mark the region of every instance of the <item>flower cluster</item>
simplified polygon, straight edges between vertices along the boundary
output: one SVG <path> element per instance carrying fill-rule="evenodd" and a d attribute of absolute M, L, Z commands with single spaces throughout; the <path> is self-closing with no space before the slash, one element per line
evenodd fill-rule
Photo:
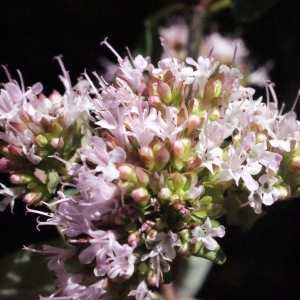
<path fill-rule="evenodd" d="M 0 149 L 1 156 L 0 163 L 0 172 L 10 172 L 10 182 L 18 186 L 12 188 L 1 185 L 3 189 L 0 193 L 6 197 L 0 204 L 0 211 L 4 210 L 9 203 L 12 208 L 16 198 L 23 198 L 26 204 L 31 205 L 50 200 L 56 193 L 60 180 L 66 181 L 68 176 L 67 171 L 63 163 L 50 157 L 56 153 L 66 161 L 79 161 L 78 151 L 82 142 L 83 135 L 81 131 L 82 124 L 89 124 L 90 112 L 94 107 L 87 97 L 89 83 L 85 80 L 79 81 L 77 85 L 72 88 L 69 76 L 62 63 L 61 58 L 57 57 L 64 74 L 61 78 L 66 90 L 62 97 L 56 90 L 47 98 L 41 93 L 43 88 L 39 82 L 26 90 L 20 73 L 21 86 L 13 79 L 5 68 L 9 82 L 4 84 L 0 92 L 0 125 L 1 129 L 0 136 L 1 140 Z"/>
<path fill-rule="evenodd" d="M 159 62 L 157 69 L 150 63 L 150 59 L 141 56 L 121 58 L 107 42 L 103 42 L 116 54 L 120 67 L 120 74 L 112 85 L 96 75 L 101 89 L 96 88 L 89 76 L 85 74 L 91 90 L 72 90 L 65 71 L 62 80 L 68 82 L 66 96 L 61 96 L 55 101 L 36 96 L 39 92 L 34 87 L 16 97 L 8 92 L 10 87 L 20 90 L 13 82 L 7 84 L 1 96 L 15 99 L 11 108 L 2 108 L 1 119 L 5 132 L 1 134 L 5 144 L 2 153 L 10 153 L 2 159 L 14 163 L 17 158 L 32 162 L 31 169 L 41 170 L 48 171 L 49 164 L 38 167 L 40 158 L 51 161 L 51 165 L 62 164 L 71 180 L 65 175 L 59 179 L 64 183 L 55 201 L 49 205 L 52 213 L 44 213 L 28 208 L 28 211 L 46 215 L 46 220 L 38 220 L 38 224 L 59 226 L 67 241 L 73 247 L 63 249 L 45 246 L 42 253 L 51 254 L 48 267 L 56 273 L 56 293 L 42 300 L 51 299 L 156 299 L 155 288 L 172 280 L 171 265 L 177 255 L 186 258 L 192 255 L 206 258 L 218 263 L 224 263 L 225 257 L 215 238 L 224 236 L 225 228 L 216 221 L 227 212 L 229 223 L 245 226 L 240 211 L 251 224 L 261 212 L 263 206 L 298 195 L 300 182 L 300 125 L 293 110 L 283 115 L 278 109 L 276 97 L 271 83 L 266 82 L 267 92 L 267 102 L 253 99 L 254 89 L 241 86 L 242 73 L 236 68 L 220 65 L 211 57 L 187 58 L 185 62 L 173 58 L 162 38 L 166 57 Z M 85 142 L 81 145 L 76 162 L 64 153 L 66 148 L 59 147 L 61 134 L 64 145 L 68 134 L 73 142 L 77 134 L 84 135 Z M 55 135 L 50 126 L 53 122 L 61 127 L 60 135 Z M 82 120 L 80 131 L 68 131 L 69 126 L 78 128 L 77 119 Z M 67 100 L 76 103 L 76 114 L 72 112 L 73 105 L 67 106 Z M 23 104 L 34 107 L 24 114 Z M 31 129 L 32 124 L 44 126 L 36 131 Z M 7 162 L 5 170 L 17 171 Z M 47 107 L 47 112 L 40 113 L 40 107 Z M 51 145 L 55 152 L 44 151 Z M 90 126 L 85 125 L 89 118 Z M 73 117 L 66 117 L 69 112 Z"/>

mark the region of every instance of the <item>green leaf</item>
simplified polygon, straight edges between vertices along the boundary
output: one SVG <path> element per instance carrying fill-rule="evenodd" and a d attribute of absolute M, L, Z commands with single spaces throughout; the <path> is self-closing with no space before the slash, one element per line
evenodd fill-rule
<path fill-rule="evenodd" d="M 218 264 L 222 264 L 226 261 L 226 257 L 223 251 L 218 244 L 215 250 L 208 250 L 204 245 L 202 241 L 199 241 L 195 246 L 195 247 L 194 251 L 192 255 L 194 256 L 201 257 L 205 258 Z"/>
<path fill-rule="evenodd" d="M 192 213 L 192 216 L 194 216 L 198 218 L 203 219 L 207 217 L 207 213 L 205 209 L 201 209 L 201 210 L 196 211 Z"/>
<path fill-rule="evenodd" d="M 250 22 L 255 20 L 260 17 L 272 7 L 278 0 L 232 0 L 232 11 L 234 16 L 238 21 L 245 22 Z"/>
<path fill-rule="evenodd" d="M 74 188 L 72 188 L 64 190 L 64 194 L 69 196 L 73 196 L 77 194 L 78 192 L 78 190 Z"/>
<path fill-rule="evenodd" d="M 47 188 L 49 192 L 49 193 L 54 194 L 56 191 L 57 187 L 59 183 L 59 176 L 57 172 L 53 170 L 49 172 L 48 177 L 47 184 Z"/>

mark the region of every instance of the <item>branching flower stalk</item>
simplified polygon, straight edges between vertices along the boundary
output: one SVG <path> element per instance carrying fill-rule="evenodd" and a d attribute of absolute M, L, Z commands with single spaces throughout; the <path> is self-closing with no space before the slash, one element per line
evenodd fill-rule
<path fill-rule="evenodd" d="M 95 86 L 89 75 L 85 72 L 84 88 L 71 88 L 68 73 L 63 70 L 62 80 L 65 84 L 66 94 L 54 99 L 38 96 L 42 89 L 35 86 L 26 91 L 10 80 L 1 91 L 2 169 L 21 179 L 20 161 L 28 166 L 26 174 L 34 181 L 47 186 L 39 177 L 41 173 L 50 179 L 49 172 L 56 172 L 61 184 L 58 191 L 51 190 L 35 199 L 45 202 L 56 192 L 56 199 L 48 204 L 52 211 L 46 214 L 28 207 L 27 211 L 47 217 L 38 221 L 38 227 L 45 225 L 59 226 L 70 248 L 44 246 L 42 251 L 32 250 L 49 256 L 48 268 L 56 274 L 56 292 L 48 297 L 41 296 L 40 300 L 61 299 L 117 299 L 157 299 L 157 288 L 172 281 L 171 266 L 176 256 L 187 258 L 192 255 L 206 258 L 220 264 L 224 263 L 225 257 L 216 239 L 225 236 L 225 228 L 216 220 L 226 214 L 229 222 L 248 229 L 261 213 L 263 206 L 299 195 L 300 176 L 300 125 L 293 110 L 285 114 L 279 111 L 276 96 L 271 83 L 266 82 L 267 100 L 254 98 L 255 89 L 241 86 L 242 73 L 232 66 L 220 65 L 211 57 L 199 57 L 196 61 L 189 57 L 184 62 L 172 57 L 162 38 L 162 43 L 166 56 L 155 68 L 148 57 L 120 57 L 105 39 L 103 43 L 115 53 L 119 62 L 120 74 L 111 86 L 95 73 L 100 87 Z M 23 197 L 28 205 L 36 201 L 26 201 L 28 193 L 36 191 L 29 183 L 10 179 L 17 187 L 3 187 L 4 201 L 13 203 L 13 199 Z M 66 155 L 71 145 L 78 148 Z M 51 126 L 52 122 L 59 128 L 58 133 Z M 72 145 L 78 139 L 85 142 Z"/>

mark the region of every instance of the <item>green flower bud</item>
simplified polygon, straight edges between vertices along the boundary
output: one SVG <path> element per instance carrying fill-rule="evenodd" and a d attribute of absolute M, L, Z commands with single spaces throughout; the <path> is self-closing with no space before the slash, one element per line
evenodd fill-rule
<path fill-rule="evenodd" d="M 42 147 L 46 146 L 49 143 L 46 137 L 42 135 L 37 135 L 35 139 L 38 145 Z"/>
<path fill-rule="evenodd" d="M 31 205 L 38 201 L 39 200 L 40 200 L 42 194 L 40 193 L 32 192 L 27 193 L 24 197 L 23 200 L 26 204 L 27 205 Z"/>
<path fill-rule="evenodd" d="M 148 271 L 149 267 L 148 267 L 147 263 L 143 262 L 139 264 L 138 269 L 138 270 L 140 274 L 144 274 Z"/>
<path fill-rule="evenodd" d="M 159 287 L 159 276 L 153 271 L 155 270 L 150 269 L 150 270 L 147 275 L 147 281 L 149 285 L 157 287 L 158 285 Z"/>
<path fill-rule="evenodd" d="M 191 244 L 189 242 L 185 242 L 181 244 L 178 250 L 177 250 L 179 255 L 184 258 L 186 259 L 190 257 L 191 256 L 193 252 Z"/>
<path fill-rule="evenodd" d="M 51 146 L 55 149 L 59 149 L 58 150 L 62 149 L 63 145 L 64 145 L 64 141 L 62 137 L 58 138 L 52 138 L 50 142 Z"/>
<path fill-rule="evenodd" d="M 158 95 L 165 104 L 169 105 L 171 102 L 171 90 L 168 84 L 164 82 L 159 80 L 156 84 L 157 84 L 157 91 Z"/>
<path fill-rule="evenodd" d="M 139 167 L 135 167 L 135 171 L 136 177 L 139 183 L 144 187 L 146 187 L 149 182 L 149 178 L 148 174 L 144 171 L 143 170 L 143 169 Z"/>
<path fill-rule="evenodd" d="M 220 114 L 220 113 L 219 109 L 216 109 L 212 110 L 212 111 L 209 116 L 209 120 L 211 121 L 215 121 L 219 118 Z"/>
<path fill-rule="evenodd" d="M 136 245 L 139 245 L 142 240 L 141 236 L 137 231 L 132 233 L 131 233 L 128 238 L 127 242 L 129 246 L 134 247 L 134 248 L 138 246 Z"/>
<path fill-rule="evenodd" d="M 287 184 L 281 184 L 280 186 L 276 186 L 276 187 L 280 192 L 278 199 L 279 200 L 285 200 L 289 198 L 291 194 L 291 190 L 289 185 Z"/>
<path fill-rule="evenodd" d="M 131 196 L 135 202 L 142 205 L 143 206 L 147 204 L 150 198 L 150 196 L 147 189 L 143 188 L 137 188 L 131 192 Z"/>
<path fill-rule="evenodd" d="M 172 193 L 169 188 L 162 188 L 158 194 L 158 196 L 160 199 L 161 200 L 164 202 L 165 202 L 171 199 L 172 195 Z"/>
<path fill-rule="evenodd" d="M 186 185 L 187 179 L 187 178 L 179 173 L 177 171 L 169 176 L 169 181 L 172 180 L 174 189 L 175 189 L 175 193 L 181 192 L 183 190 L 185 183 Z"/>
<path fill-rule="evenodd" d="M 182 158 L 184 153 L 184 146 L 182 142 L 177 140 L 173 142 L 171 147 L 172 153 L 173 153 L 175 158 Z"/>
<path fill-rule="evenodd" d="M 135 174 L 134 170 L 134 166 L 130 164 L 124 163 L 123 163 L 118 166 L 119 173 L 120 171 L 120 178 L 123 180 L 125 180 L 133 183 L 137 182 L 136 174 Z"/>
<path fill-rule="evenodd" d="M 170 154 L 166 147 L 167 146 L 163 146 L 155 153 L 154 158 L 154 167 L 155 171 L 159 172 L 160 171 L 165 167 L 168 162 L 170 158 Z"/>
<path fill-rule="evenodd" d="M 297 156 L 293 157 L 290 161 L 289 165 L 289 169 L 294 172 L 296 172 L 300 171 L 300 156 Z"/>
<path fill-rule="evenodd" d="M 63 130 L 59 123 L 55 120 L 50 120 L 50 126 L 49 130 L 53 135 L 54 136 L 59 137 L 57 136 L 61 136 L 60 135 Z"/>
<path fill-rule="evenodd" d="M 186 129 L 186 135 L 190 135 L 195 131 L 196 131 L 201 122 L 201 121 L 199 117 L 195 115 L 191 115 L 188 120 L 187 122 Z"/>
<path fill-rule="evenodd" d="M 14 174 L 10 177 L 10 181 L 14 184 L 26 184 L 31 182 L 33 178 L 32 177 L 32 176 L 25 174 Z"/>
<path fill-rule="evenodd" d="M 143 148 L 139 149 L 138 150 L 139 159 L 142 165 L 143 166 L 147 169 L 151 171 L 154 169 L 154 157 L 152 149 L 149 147 L 141 147 Z"/>

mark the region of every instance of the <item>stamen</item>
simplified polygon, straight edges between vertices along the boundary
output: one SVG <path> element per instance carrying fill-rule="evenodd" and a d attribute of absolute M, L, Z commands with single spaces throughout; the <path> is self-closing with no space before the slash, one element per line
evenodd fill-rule
<path fill-rule="evenodd" d="M 268 84 L 268 80 L 264 80 L 266 90 L 267 102 L 267 106 L 269 106 L 270 99 L 269 92 Z"/>
<path fill-rule="evenodd" d="M 26 216 L 28 212 L 29 212 L 42 215 L 49 217 L 53 217 L 54 215 L 54 214 L 49 212 L 49 213 L 44 212 L 28 208 L 27 206 L 26 208 L 26 214 L 25 212 Z"/>
<path fill-rule="evenodd" d="M 210 58 L 214 49 L 214 47 L 213 45 L 207 57 Z"/>
<path fill-rule="evenodd" d="M 268 88 L 269 88 L 273 98 L 274 102 L 277 108 L 278 104 L 278 100 L 274 89 L 274 85 L 275 87 L 274 83 L 270 82 L 268 82 Z"/>
<path fill-rule="evenodd" d="M 299 89 L 295 100 L 291 110 L 292 113 L 294 111 L 300 96 L 300 89 Z"/>
<path fill-rule="evenodd" d="M 44 255 L 45 253 L 45 251 L 41 250 L 39 250 L 31 248 L 24 246 L 23 246 L 22 250 L 31 251 L 29 252 L 39 253 Z"/>
<path fill-rule="evenodd" d="M 68 73 L 65 68 L 62 62 L 62 60 L 63 56 L 61 55 L 57 55 L 59 56 L 55 56 L 54 59 L 56 59 L 58 61 L 61 68 L 64 74 L 67 73 Z"/>
<path fill-rule="evenodd" d="M 107 36 L 104 40 L 104 41 L 101 42 L 100 45 L 105 44 L 115 55 L 118 59 L 122 60 L 121 56 L 117 53 L 113 47 L 107 42 L 108 37 Z"/>
<path fill-rule="evenodd" d="M 238 45 L 236 43 L 232 43 L 235 45 L 234 54 L 232 60 L 231 65 L 232 67 L 236 58 L 237 50 Z"/>
<path fill-rule="evenodd" d="M 284 111 L 285 103 L 283 102 L 279 112 L 278 114 L 279 116 L 282 115 L 283 109 Z"/>
<path fill-rule="evenodd" d="M 7 67 L 3 65 L 1 65 L 5 72 L 7 77 L 8 78 L 11 83 L 12 81 L 12 79 L 9 72 L 8 71 Z"/>
<path fill-rule="evenodd" d="M 21 89 L 24 94 L 25 92 L 25 90 L 23 78 L 21 73 L 18 69 L 17 71 L 20 79 L 21 85 Z"/>
<path fill-rule="evenodd" d="M 128 55 L 133 65 L 133 67 L 134 65 L 135 67 L 134 60 L 131 53 L 129 49 L 129 47 L 125 47 L 126 51 L 127 49 Z"/>

